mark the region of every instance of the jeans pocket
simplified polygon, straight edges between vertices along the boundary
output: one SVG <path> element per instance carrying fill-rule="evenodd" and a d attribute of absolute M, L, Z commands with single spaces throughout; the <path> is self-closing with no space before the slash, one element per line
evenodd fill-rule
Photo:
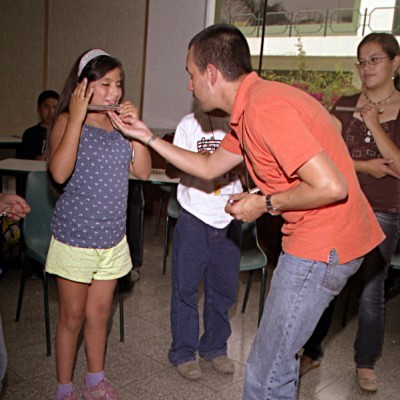
<path fill-rule="evenodd" d="M 344 264 L 327 264 L 326 269 L 323 285 L 325 288 L 332 292 L 336 295 L 342 290 L 345 285 L 347 281 L 353 274 L 357 272 L 362 262 L 363 258 L 359 258 Z"/>

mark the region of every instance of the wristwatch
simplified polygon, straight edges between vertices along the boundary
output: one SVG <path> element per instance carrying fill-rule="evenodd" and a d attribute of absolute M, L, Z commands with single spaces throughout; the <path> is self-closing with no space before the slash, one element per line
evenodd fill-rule
<path fill-rule="evenodd" d="M 272 202 L 271 201 L 271 194 L 267 194 L 266 197 L 265 202 L 267 210 L 268 213 L 274 216 L 281 215 L 281 212 L 277 207 L 273 206 Z"/>

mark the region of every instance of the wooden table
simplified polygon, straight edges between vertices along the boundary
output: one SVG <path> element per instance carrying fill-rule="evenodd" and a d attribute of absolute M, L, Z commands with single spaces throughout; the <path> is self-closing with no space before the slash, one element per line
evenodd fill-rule
<path fill-rule="evenodd" d="M 16 193 L 24 197 L 25 195 L 26 178 L 28 173 L 32 171 L 47 171 L 47 161 L 32 160 L 28 160 L 12 158 L 8 158 L 6 159 L 0 160 L 0 193 L 2 190 L 2 176 L 14 176 L 16 179 Z"/>
<path fill-rule="evenodd" d="M 22 137 L 18 136 L 15 136 L 10 135 L 6 136 L 0 136 L 0 149 L 15 149 L 15 150 L 21 145 L 22 141 Z"/>
<path fill-rule="evenodd" d="M 26 188 L 26 180 L 29 172 L 36 171 L 47 171 L 47 162 L 45 161 L 9 158 L 7 159 L 0 160 L 0 193 L 2 190 L 2 176 L 14 176 L 16 179 L 16 193 L 25 198 Z M 172 179 L 167 176 L 164 169 L 160 169 L 154 168 L 148 180 L 141 180 L 131 175 L 130 175 L 129 179 L 136 182 L 145 184 L 147 183 L 157 185 L 176 185 L 179 183 L 179 179 Z M 144 222 L 143 213 L 144 211 L 142 207 L 140 218 L 141 222 L 141 236 L 140 240 L 143 241 L 143 220 Z M 1 259 L 1 251 L 0 253 L 0 261 Z"/>
<path fill-rule="evenodd" d="M 140 180 L 130 175 L 130 179 L 136 180 L 144 183 L 148 182 L 157 185 L 177 185 L 181 179 L 177 178 L 171 178 L 166 175 L 166 173 L 165 169 L 153 168 L 149 178 L 146 180 Z"/>
<path fill-rule="evenodd" d="M 26 174 L 32 171 L 47 171 L 47 162 L 40 160 L 30 160 L 11 158 L 0 160 L 0 175 L 7 175 L 16 176 L 20 174 Z"/>
<path fill-rule="evenodd" d="M 47 171 L 47 162 L 39 160 L 29 160 L 10 158 L 0 160 L 0 178 L 3 176 L 14 176 L 17 180 L 17 193 L 21 195 L 25 195 L 25 183 L 27 174 L 32 171 Z M 164 169 L 153 169 L 148 180 L 140 180 L 130 174 L 130 179 L 136 180 L 144 183 L 148 182 L 157 185 L 175 185 L 179 183 L 179 179 L 173 178 L 169 178 L 166 174 Z M 2 191 L 2 179 L 0 179 L 0 191 Z"/>

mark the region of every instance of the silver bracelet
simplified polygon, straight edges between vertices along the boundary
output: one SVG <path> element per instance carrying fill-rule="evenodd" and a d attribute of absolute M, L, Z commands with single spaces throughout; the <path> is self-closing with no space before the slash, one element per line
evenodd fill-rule
<path fill-rule="evenodd" d="M 157 136 L 153 135 L 152 135 L 150 139 L 146 142 L 146 145 L 147 147 L 151 145 L 157 138 Z"/>

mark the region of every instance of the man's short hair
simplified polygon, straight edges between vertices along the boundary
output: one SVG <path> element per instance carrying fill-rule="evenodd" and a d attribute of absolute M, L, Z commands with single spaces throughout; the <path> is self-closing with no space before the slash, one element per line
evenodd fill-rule
<path fill-rule="evenodd" d="M 216 24 L 206 28 L 193 37 L 189 44 L 189 49 L 193 49 L 194 62 L 202 73 L 205 71 L 208 64 L 214 64 L 227 81 L 234 81 L 238 79 L 243 75 L 253 71 L 249 46 L 245 37 L 240 30 L 232 25 L 222 24 Z"/>
<path fill-rule="evenodd" d="M 49 98 L 52 98 L 58 100 L 59 98 L 59 94 L 56 92 L 52 90 L 45 90 L 38 96 L 37 105 L 40 106 L 43 102 Z"/>

